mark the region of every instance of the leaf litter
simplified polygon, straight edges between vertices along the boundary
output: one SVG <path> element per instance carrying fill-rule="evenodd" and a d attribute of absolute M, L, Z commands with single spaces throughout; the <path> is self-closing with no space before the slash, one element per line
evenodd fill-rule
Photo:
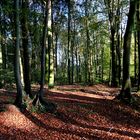
<path fill-rule="evenodd" d="M 74 85 L 70 85 L 58 86 L 50 90 L 46 90 L 45 99 L 54 103 L 57 104 L 57 113 L 53 114 L 49 113 L 40 113 L 30 112 L 26 110 L 21 113 L 18 108 L 11 104 L 14 101 L 16 93 L 14 92 L 9 92 L 5 90 L 0 89 L 0 140 L 140 140 L 140 111 L 135 109 L 120 102 L 114 99 L 115 95 L 119 92 L 119 88 L 111 88 L 107 86 L 99 84 L 100 85 L 86 86 Z"/>

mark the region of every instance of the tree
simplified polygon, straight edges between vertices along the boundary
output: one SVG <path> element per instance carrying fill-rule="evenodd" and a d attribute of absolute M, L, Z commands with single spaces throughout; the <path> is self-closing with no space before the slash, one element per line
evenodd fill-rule
<path fill-rule="evenodd" d="M 121 50 L 122 46 L 121 34 L 123 34 L 122 30 L 120 33 L 121 28 L 121 24 L 124 26 L 125 25 L 121 23 L 126 20 L 123 18 L 125 17 L 124 12 L 125 14 L 126 8 L 126 6 L 128 1 L 118 0 L 104 0 L 106 8 L 108 15 L 108 17 L 110 25 L 110 39 L 111 57 L 111 86 L 118 86 L 120 85 L 121 77 Z M 125 8 L 125 11 L 124 10 Z"/>
<path fill-rule="evenodd" d="M 137 7 L 137 11 L 136 15 L 137 19 L 137 32 L 138 46 L 138 91 L 140 88 L 140 3 L 138 0 Z"/>
<path fill-rule="evenodd" d="M 136 8 L 136 6 L 137 0 L 130 0 L 130 6 L 128 15 L 128 19 L 126 28 L 124 36 L 123 52 L 123 75 L 122 88 L 120 93 L 117 98 L 120 99 L 127 99 L 130 103 L 131 97 L 131 87 L 130 72 L 130 51 L 131 41 L 132 31 L 134 23 L 134 19 Z"/>
<path fill-rule="evenodd" d="M 42 45 L 41 56 L 41 76 L 40 85 L 40 89 L 35 98 L 33 101 L 33 105 L 40 109 L 41 106 L 41 109 L 43 105 L 43 108 L 46 108 L 44 109 L 50 112 L 54 112 L 56 109 L 56 105 L 52 103 L 46 102 L 43 98 L 44 91 L 45 77 L 45 62 L 46 48 L 46 44 L 48 37 L 47 39 L 48 27 L 48 13 L 49 9 L 51 6 L 51 0 L 48 0 L 45 4 L 45 16 L 44 20 L 43 33 Z"/>
<path fill-rule="evenodd" d="M 28 22 L 27 23 L 28 15 L 28 0 L 22 0 L 22 12 L 21 21 L 22 35 L 22 39 L 23 55 L 23 71 L 24 77 L 23 75 L 24 79 L 24 87 L 25 85 L 24 89 L 27 95 L 28 93 L 30 97 L 32 97 L 31 90 L 31 83 L 30 68 L 30 63 L 29 48 L 29 37 Z"/>
<path fill-rule="evenodd" d="M 16 8 L 15 15 L 15 33 L 16 37 L 15 52 L 15 60 L 14 67 L 15 77 L 17 90 L 17 94 L 15 102 L 15 105 L 19 107 L 20 109 L 22 106 L 22 96 L 23 92 L 22 87 L 20 73 L 20 65 L 19 61 L 21 60 L 19 60 L 20 56 L 19 57 L 20 52 L 19 54 L 20 48 L 20 29 L 19 14 L 19 9 L 20 11 L 19 4 L 19 0 L 16 0 L 15 3 Z"/>
<path fill-rule="evenodd" d="M 48 86 L 52 88 L 53 86 L 54 88 L 54 52 L 53 37 L 53 28 L 52 23 L 53 25 L 52 19 L 53 21 L 52 16 L 52 1 L 50 0 L 50 5 L 48 11 L 48 26 L 47 24 L 48 31 L 47 33 L 48 41 L 47 54 L 45 55 L 49 55 L 45 57 L 48 58 L 48 61 L 46 61 L 46 65 L 49 65 L 45 68 L 49 68 L 45 70 L 49 71 L 48 72 Z"/>
<path fill-rule="evenodd" d="M 70 63 L 70 49 L 71 35 L 71 23 L 70 25 L 71 21 L 71 2 L 72 1 L 68 0 L 67 5 L 68 3 L 68 70 L 67 68 L 68 76 L 68 83 L 71 84 L 71 76 Z"/>

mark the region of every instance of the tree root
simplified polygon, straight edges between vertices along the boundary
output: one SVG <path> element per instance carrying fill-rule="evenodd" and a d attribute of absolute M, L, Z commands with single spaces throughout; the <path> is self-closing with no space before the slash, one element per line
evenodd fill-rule
<path fill-rule="evenodd" d="M 43 112 L 47 112 L 52 113 L 56 112 L 57 106 L 57 105 L 51 102 L 48 102 L 43 99 L 38 92 L 35 97 L 34 95 L 34 98 L 32 99 L 28 96 L 30 95 L 24 95 L 23 98 L 23 104 L 21 110 L 25 110 L 25 109 L 30 111 L 33 112 L 39 112 L 39 113 Z"/>

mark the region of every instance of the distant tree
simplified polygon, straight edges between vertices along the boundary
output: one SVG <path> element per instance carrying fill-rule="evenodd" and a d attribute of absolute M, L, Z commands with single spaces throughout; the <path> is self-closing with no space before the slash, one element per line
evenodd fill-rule
<path fill-rule="evenodd" d="M 120 55 L 119 48 L 120 50 L 119 45 L 119 38 L 118 38 L 119 36 L 118 32 L 119 30 L 119 25 L 120 11 L 119 13 L 120 7 L 120 0 L 104 0 L 108 13 L 108 15 L 110 26 L 110 30 L 111 36 L 110 34 L 110 39 L 111 45 L 110 43 L 111 51 L 111 84 L 112 86 L 116 86 L 118 85 L 117 68 L 117 60 L 116 62 L 117 55 L 115 54 L 118 54 L 119 62 L 119 68 L 120 66 Z M 116 39 L 116 35 L 117 33 L 117 37 L 118 39 Z M 120 72 L 119 75 L 120 77 Z"/>
<path fill-rule="evenodd" d="M 71 76 L 70 63 L 70 47 L 71 43 L 70 45 L 71 39 L 71 0 L 69 0 L 67 1 L 68 11 L 68 69 L 67 70 L 68 74 L 67 78 L 68 76 L 68 83 L 71 84 Z"/>

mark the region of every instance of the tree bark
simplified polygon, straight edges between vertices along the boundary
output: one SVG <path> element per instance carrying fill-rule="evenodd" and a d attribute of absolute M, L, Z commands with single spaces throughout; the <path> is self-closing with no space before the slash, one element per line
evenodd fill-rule
<path fill-rule="evenodd" d="M 138 83 L 136 82 L 137 80 L 137 34 L 138 33 L 134 32 L 134 42 L 135 40 L 134 47 L 134 79 L 135 83 L 134 84 Z"/>
<path fill-rule="evenodd" d="M 46 102 L 43 98 L 44 92 L 45 76 L 45 65 L 46 67 L 45 63 L 46 65 L 45 60 L 46 52 L 46 48 L 47 42 L 46 44 L 48 37 L 47 39 L 48 29 L 48 11 L 50 7 L 50 0 L 48 0 L 46 4 L 45 15 L 44 23 L 43 32 L 42 46 L 41 51 L 41 75 L 40 86 L 40 90 L 36 96 L 33 102 L 34 107 L 35 106 L 38 106 L 39 107 L 43 105 L 46 111 L 53 112 L 56 110 L 56 105 L 52 103 L 48 102 Z"/>
<path fill-rule="evenodd" d="M 70 0 L 68 0 L 68 70 L 67 68 L 68 76 L 68 83 L 71 84 L 71 76 L 70 63 L 70 46 L 71 34 L 71 30 L 70 32 L 71 28 L 70 24 L 71 20 L 71 7 Z"/>
<path fill-rule="evenodd" d="M 49 67 L 48 72 L 49 70 L 49 75 L 48 78 L 49 76 L 48 83 L 49 88 L 53 88 L 54 86 L 54 51 L 53 36 L 53 25 L 52 10 L 52 1 L 50 0 L 50 5 L 48 11 L 48 35 L 47 33 L 48 37 L 48 50 L 49 60 L 49 64 L 48 69 Z"/>
<path fill-rule="evenodd" d="M 28 15 L 28 0 L 22 0 L 22 16 L 21 21 L 22 35 L 22 39 L 23 55 L 23 69 L 24 85 L 24 89 L 27 95 L 28 94 L 32 99 L 31 88 L 31 84 L 30 69 L 30 65 L 29 50 L 29 41 L 28 43 L 29 37 L 28 22 L 27 23 Z"/>
<path fill-rule="evenodd" d="M 16 83 L 17 91 L 16 99 L 14 104 L 20 108 L 22 107 L 22 91 L 23 93 L 22 87 L 20 73 L 20 65 L 19 61 L 20 61 L 19 59 L 20 55 L 19 57 L 20 52 L 19 54 L 20 48 L 20 41 L 19 43 L 20 39 L 20 30 L 19 15 L 19 9 L 20 11 L 19 4 L 19 0 L 16 0 L 15 3 L 16 8 L 15 15 L 15 31 L 16 37 L 15 52 L 15 57 L 14 70 Z"/>
<path fill-rule="evenodd" d="M 128 100 L 130 103 L 131 97 L 131 87 L 130 72 L 130 50 L 131 42 L 132 30 L 134 22 L 134 18 L 136 6 L 136 2 L 138 1 L 135 0 L 131 0 L 130 2 L 130 6 L 129 11 L 127 24 L 125 33 L 124 38 L 123 51 L 124 49 L 123 54 L 123 75 L 122 88 L 120 93 L 118 97 L 120 99 Z"/>
<path fill-rule="evenodd" d="M 136 15 L 137 19 L 137 32 L 138 46 L 138 90 L 140 90 L 140 2 L 138 2 L 137 7 L 137 11 Z"/>
<path fill-rule="evenodd" d="M 113 0 L 112 1 L 108 0 L 104 0 L 106 6 L 108 10 L 108 15 L 110 24 L 110 28 L 111 34 L 110 40 L 111 44 L 110 42 L 111 54 L 111 86 L 117 86 L 117 78 L 116 71 L 117 73 L 116 66 L 116 50 L 115 52 L 116 48 L 115 49 L 116 45 L 115 42 L 116 26 L 115 27 L 116 18 L 115 20 L 116 16 L 114 13 L 114 5 L 115 1 Z"/>

